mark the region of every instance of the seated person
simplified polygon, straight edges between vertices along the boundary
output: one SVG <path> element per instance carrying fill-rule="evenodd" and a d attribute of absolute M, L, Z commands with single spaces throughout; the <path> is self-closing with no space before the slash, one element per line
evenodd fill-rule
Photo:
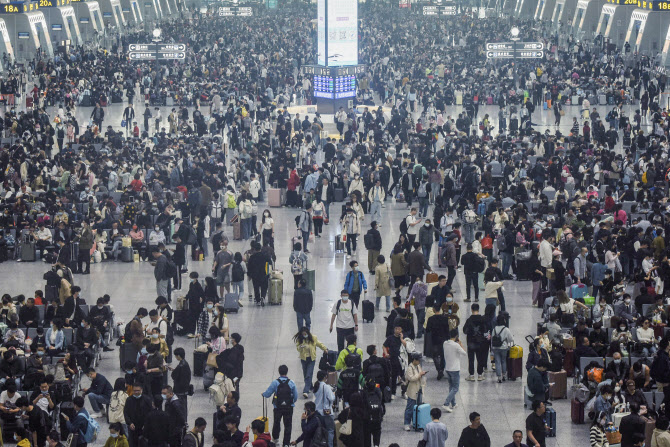
<path fill-rule="evenodd" d="M 593 325 L 593 330 L 589 336 L 590 343 L 593 350 L 597 352 L 599 356 L 604 357 L 606 353 L 609 343 L 609 338 L 607 330 L 603 329 L 601 322 L 598 322 Z"/>
<path fill-rule="evenodd" d="M 631 403 L 635 402 L 641 407 L 647 407 L 648 403 L 646 398 L 641 390 L 636 388 L 635 381 L 633 380 L 628 380 L 626 383 L 626 387 L 622 390 L 621 395 L 626 403 Z"/>
<path fill-rule="evenodd" d="M 41 323 L 39 320 L 39 309 L 35 305 L 35 301 L 32 297 L 27 299 L 25 305 L 20 308 L 19 313 L 19 321 L 23 326 L 35 328 L 39 326 Z"/>
<path fill-rule="evenodd" d="M 643 360 L 638 360 L 633 364 L 629 370 L 628 379 L 634 381 L 636 389 L 650 390 L 649 389 L 651 381 L 650 372 L 650 367 L 641 361 Z"/>
<path fill-rule="evenodd" d="M 55 402 L 57 401 L 54 395 L 53 391 L 50 391 L 50 387 L 46 377 L 42 375 L 39 380 L 38 379 L 39 385 L 31 394 L 29 399 L 32 404 L 38 407 L 44 411 L 50 413 L 55 407 Z"/>
<path fill-rule="evenodd" d="M 98 335 L 95 329 L 90 325 L 90 317 L 83 317 L 81 324 L 83 326 L 77 329 L 76 338 L 73 344 L 76 349 L 78 361 L 82 368 L 84 373 L 88 373 L 88 370 L 94 358 L 95 353 L 94 349 L 98 342 Z"/>
<path fill-rule="evenodd" d="M 0 386 L 4 386 L 6 382 L 14 382 L 18 390 L 21 386 L 21 379 L 25 373 L 25 368 L 23 364 L 19 359 L 14 349 L 8 349 L 3 355 L 3 359 L 0 363 Z"/>
<path fill-rule="evenodd" d="M 637 337 L 638 341 L 638 345 L 642 348 L 643 356 L 647 357 L 655 355 L 657 349 L 655 343 L 654 331 L 651 327 L 651 321 L 645 317 L 641 317 L 641 321 L 638 326 L 636 330 Z"/>
<path fill-rule="evenodd" d="M 16 406 L 16 402 L 21 396 L 17 391 L 17 387 L 15 383 L 12 382 L 7 384 L 5 390 L 0 393 L 0 417 L 5 421 L 10 421 L 15 423 L 17 414 L 22 410 Z M 7 428 L 5 424 L 3 428 L 4 435 L 7 435 Z"/>
<path fill-rule="evenodd" d="M 45 340 L 45 344 L 48 355 L 52 357 L 59 354 L 63 352 L 65 343 L 64 333 L 62 329 L 62 320 L 54 319 L 46 333 Z"/>
<path fill-rule="evenodd" d="M 659 294 L 656 298 L 656 302 L 655 306 L 652 306 L 647 309 L 647 312 L 644 316 L 650 319 L 653 324 L 667 324 L 668 318 L 663 301 L 663 296 Z"/>
<path fill-rule="evenodd" d="M 624 381 L 627 380 L 629 369 L 628 363 L 622 358 L 622 354 L 619 352 L 614 352 L 612 356 L 613 360 L 608 364 L 605 370 L 605 374 L 611 375 L 613 383 L 613 385 L 621 387 L 624 385 Z"/>
<path fill-rule="evenodd" d="M 24 387 L 28 390 L 34 388 L 38 382 L 40 377 L 44 375 L 43 362 L 45 351 L 45 345 L 38 345 L 36 351 L 29 356 L 26 361 L 26 373 L 24 379 Z"/>
<path fill-rule="evenodd" d="M 76 347 L 71 345 L 72 346 L 68 346 L 63 360 L 62 361 L 65 371 L 66 377 L 71 381 L 79 369 L 76 353 L 77 349 Z"/>
<path fill-rule="evenodd" d="M 17 320 L 13 318 L 8 324 L 8 329 L 4 335 L 3 346 L 9 348 L 11 347 L 23 350 L 24 349 L 25 337 L 23 330 L 19 329 Z"/>
<path fill-rule="evenodd" d="M 91 308 L 89 312 L 89 316 L 92 326 L 97 330 L 100 335 L 101 344 L 103 347 L 103 351 L 108 352 L 113 351 L 113 349 L 108 347 L 107 337 L 105 335 L 108 333 L 112 317 L 109 308 L 105 306 L 105 300 L 103 297 L 99 297 L 96 302 L 96 306 Z"/>

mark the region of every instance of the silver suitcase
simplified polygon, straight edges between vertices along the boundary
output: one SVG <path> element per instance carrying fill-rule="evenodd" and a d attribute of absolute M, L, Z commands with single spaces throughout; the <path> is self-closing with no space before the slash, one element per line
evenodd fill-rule
<path fill-rule="evenodd" d="M 274 278 L 270 280 L 268 290 L 268 298 L 269 304 L 274 305 L 278 305 L 282 304 L 283 292 L 283 280 L 278 278 Z"/>

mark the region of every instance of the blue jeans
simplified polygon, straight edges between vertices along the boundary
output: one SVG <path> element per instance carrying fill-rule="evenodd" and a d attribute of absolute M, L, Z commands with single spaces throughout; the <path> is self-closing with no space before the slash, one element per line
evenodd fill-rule
<path fill-rule="evenodd" d="M 232 289 L 233 293 L 237 293 L 239 297 L 243 296 L 244 292 L 244 280 L 236 282 L 234 282 L 230 283 L 232 284 Z"/>
<path fill-rule="evenodd" d="M 464 232 L 464 239 L 466 244 L 471 243 L 474 241 L 475 234 L 476 224 L 466 223 L 463 224 Z"/>
<path fill-rule="evenodd" d="M 242 237 L 244 240 L 248 240 L 251 236 L 251 225 L 252 221 L 250 217 L 246 219 L 241 219 L 241 227 Z"/>
<path fill-rule="evenodd" d="M 5 384 L 7 380 L 14 380 L 16 387 L 17 390 L 21 390 L 21 382 L 20 378 L 11 379 L 1 378 L 0 379 L 0 387 L 4 387 Z"/>
<path fill-rule="evenodd" d="M 380 223 L 382 218 L 381 213 L 381 206 L 383 204 L 379 201 L 375 201 L 370 204 L 370 213 L 372 216 L 372 221 L 377 221 L 375 222 Z"/>
<path fill-rule="evenodd" d="M 452 405 L 452 406 L 456 404 L 455 397 L 459 390 L 460 380 L 460 371 L 446 371 L 446 375 L 448 379 L 449 383 L 449 392 L 444 403 L 445 406 Z"/>
<path fill-rule="evenodd" d="M 422 245 L 422 251 L 425 258 L 426 262 L 429 262 L 432 248 L 432 244 L 428 245 Z"/>
<path fill-rule="evenodd" d="M 110 403 L 110 399 L 107 397 L 102 395 L 98 395 L 93 393 L 89 393 L 88 398 L 91 405 L 92 410 L 97 413 L 102 411 L 104 405 L 108 405 Z"/>
<path fill-rule="evenodd" d="M 417 325 L 418 327 L 416 336 L 423 336 L 424 332 L 424 324 L 426 312 L 425 308 L 421 309 L 416 309 L 415 307 L 415 311 L 417 319 Z"/>
<path fill-rule="evenodd" d="M 431 203 L 435 203 L 435 198 L 439 196 L 440 192 L 440 183 L 431 183 L 431 194 L 430 192 L 431 199 Z"/>
<path fill-rule="evenodd" d="M 307 246 L 309 239 L 310 234 L 309 232 L 301 231 L 302 235 L 302 239 L 303 251 L 307 251 Z"/>
<path fill-rule="evenodd" d="M 423 217 L 427 216 L 428 212 L 429 200 L 428 196 L 423 198 L 418 198 L 419 206 L 419 214 Z"/>
<path fill-rule="evenodd" d="M 500 378 L 505 375 L 506 375 L 507 371 L 506 362 L 508 353 L 508 349 L 500 349 L 494 348 L 493 351 L 497 377 Z"/>
<path fill-rule="evenodd" d="M 387 311 L 390 310 L 391 307 L 390 302 L 390 295 L 386 295 L 388 296 L 385 296 L 386 305 L 386 309 Z M 379 310 L 380 302 L 382 297 L 381 296 L 377 296 L 376 299 L 376 309 Z"/>
<path fill-rule="evenodd" d="M 306 360 L 301 360 L 302 367 L 304 380 L 304 384 L 303 393 L 309 393 L 312 386 L 313 373 L 315 364 L 315 361 L 310 358 Z"/>
<path fill-rule="evenodd" d="M 120 240 L 116 240 L 118 241 L 113 242 L 112 251 L 112 255 L 115 261 L 116 260 L 117 260 L 122 247 L 122 241 Z"/>
<path fill-rule="evenodd" d="M 311 322 L 310 313 L 306 313 L 296 312 L 296 314 L 298 330 L 306 326 L 309 330 L 311 327 Z"/>
<path fill-rule="evenodd" d="M 406 410 L 405 408 L 404 417 L 404 425 L 410 425 L 412 420 L 413 410 L 414 412 L 414 406 L 417 405 L 417 401 L 408 397 L 407 396 Z"/>
<path fill-rule="evenodd" d="M 502 260 L 502 270 L 503 278 L 507 278 L 509 274 L 509 270 L 511 266 L 513 258 L 513 254 L 511 253 L 504 252 L 500 252 L 500 256 Z"/>

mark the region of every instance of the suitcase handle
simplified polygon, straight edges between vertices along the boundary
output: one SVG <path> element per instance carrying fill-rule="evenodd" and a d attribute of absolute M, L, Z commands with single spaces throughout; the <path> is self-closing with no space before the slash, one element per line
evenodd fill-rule
<path fill-rule="evenodd" d="M 263 417 L 266 418 L 267 418 L 267 399 L 263 397 L 262 399 L 263 401 Z"/>

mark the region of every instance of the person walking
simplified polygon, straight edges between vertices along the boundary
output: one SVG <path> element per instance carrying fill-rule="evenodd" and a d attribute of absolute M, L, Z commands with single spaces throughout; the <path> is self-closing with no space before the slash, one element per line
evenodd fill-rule
<path fill-rule="evenodd" d="M 544 402 L 540 401 L 533 401 L 532 406 L 533 411 L 526 419 L 526 423 L 527 443 L 529 446 L 540 447 L 546 447 L 546 443 L 545 441 L 548 428 L 545 421 L 544 414 L 546 410 Z"/>
<path fill-rule="evenodd" d="M 490 330 L 489 325 L 484 316 L 479 314 L 479 303 L 473 303 L 471 306 L 472 315 L 467 319 L 462 330 L 467 337 L 468 370 L 469 374 L 466 380 L 471 381 L 475 381 L 474 371 L 475 359 L 477 362 L 477 380 L 481 381 L 485 380 L 484 374 L 484 370 L 487 360 L 487 354 L 490 335 Z"/>
<path fill-rule="evenodd" d="M 371 221 L 371 227 L 364 237 L 364 243 L 368 253 L 368 270 L 371 275 L 376 275 L 375 267 L 376 268 L 379 256 L 382 249 L 382 238 L 378 228 L 379 226 L 377 221 Z"/>
<path fill-rule="evenodd" d="M 438 408 L 432 408 L 430 412 L 431 418 L 431 422 L 427 423 L 425 427 L 422 439 L 425 441 L 425 447 L 445 447 L 448 437 L 448 431 L 446 425 L 440 421 L 442 414 L 441 410 Z"/>
<path fill-rule="evenodd" d="M 361 231 L 359 217 L 352 207 L 347 207 L 345 215 L 341 218 L 341 231 L 343 235 L 346 235 L 346 243 L 347 257 L 349 258 L 356 256 L 357 244 L 357 238 Z"/>
<path fill-rule="evenodd" d="M 382 297 L 385 297 L 386 307 L 386 311 L 390 313 L 391 301 L 390 299 L 392 291 L 391 281 L 393 277 L 391 269 L 385 262 L 385 258 L 382 254 L 377 257 L 377 264 L 375 268 L 375 282 L 376 304 L 375 303 L 376 310 L 380 310 L 380 302 Z"/>
<path fill-rule="evenodd" d="M 348 291 L 349 298 L 357 308 L 359 307 L 361 291 L 362 292 L 367 295 L 367 283 L 364 275 L 358 268 L 358 261 L 352 260 L 349 264 L 351 269 L 347 274 L 344 284 L 344 289 Z"/>
<path fill-rule="evenodd" d="M 154 269 L 154 275 L 156 282 L 156 287 L 157 295 L 160 296 L 169 297 L 169 281 L 172 277 L 170 270 L 170 262 L 165 254 L 161 252 L 158 246 L 157 246 L 152 249 L 152 254 L 156 262 Z M 130 440 L 133 437 L 129 437 Z M 131 447 L 133 447 L 131 441 Z"/>
<path fill-rule="evenodd" d="M 293 340 L 299 353 L 302 366 L 304 380 L 303 397 L 307 400 L 311 388 L 314 368 L 316 361 L 316 347 L 320 348 L 324 353 L 328 354 L 328 349 L 323 343 L 319 341 L 315 335 L 310 332 L 308 327 L 301 327 L 299 331 L 294 335 Z"/>
<path fill-rule="evenodd" d="M 457 406 L 455 398 L 459 390 L 460 382 L 461 359 L 467 356 L 467 353 L 458 337 L 458 329 L 450 331 L 448 340 L 444 342 L 444 348 L 445 370 L 449 383 L 449 392 L 442 407 L 444 411 L 451 413 Z"/>
<path fill-rule="evenodd" d="M 471 301 L 471 288 L 474 289 L 474 294 L 475 302 L 479 301 L 479 274 L 485 270 L 485 256 L 482 254 L 478 254 L 473 251 L 473 247 L 470 243 L 466 245 L 466 253 L 461 258 L 461 262 L 464 268 L 464 273 L 466 284 L 466 301 Z"/>
<path fill-rule="evenodd" d="M 498 314 L 496 321 L 496 325 L 493 329 L 491 335 L 491 345 L 494 357 L 496 372 L 499 384 L 506 380 L 507 368 L 507 361 L 509 349 L 514 345 L 514 340 L 511 331 L 506 327 L 507 321 L 505 317 L 501 314 Z"/>
<path fill-rule="evenodd" d="M 341 352 L 344 348 L 345 338 L 349 335 L 354 334 L 358 329 L 358 309 L 349 298 L 349 292 L 345 289 L 341 291 L 341 297 L 330 310 L 332 314 L 329 331 L 332 333 L 334 324 L 336 328 L 338 352 Z"/>
<path fill-rule="evenodd" d="M 310 401 L 304 404 L 304 411 L 301 417 L 301 424 L 302 434 L 295 440 L 290 443 L 291 446 L 297 445 L 298 443 L 302 442 L 304 447 L 311 447 L 314 439 L 321 434 L 318 431 L 319 427 L 323 424 L 321 415 L 316 410 L 316 405 Z M 318 441 L 327 441 L 327 434 L 325 439 L 318 439 Z"/>
<path fill-rule="evenodd" d="M 377 178 L 374 185 L 369 189 L 368 194 L 368 200 L 370 204 L 370 208 L 369 211 L 372 216 L 372 220 L 377 222 L 381 222 L 381 209 L 386 197 L 384 189 L 381 185 L 381 179 Z"/>
<path fill-rule="evenodd" d="M 463 429 L 456 447 L 491 447 L 491 440 L 483 424 L 481 424 L 481 418 L 480 414 L 476 412 L 471 412 L 469 418 L 471 424 Z"/>
<path fill-rule="evenodd" d="M 127 399 L 124 409 L 125 422 L 129 429 L 129 434 L 128 438 L 130 447 L 140 447 L 140 438 L 143 434 L 143 430 L 146 416 L 152 409 L 152 402 L 150 398 L 143 394 L 143 387 L 141 383 L 133 384 L 131 398 Z"/>
<path fill-rule="evenodd" d="M 307 288 L 307 283 L 305 279 L 301 278 L 298 282 L 298 286 L 294 293 L 293 308 L 296 314 L 297 324 L 298 329 L 305 327 L 309 330 L 311 327 L 311 320 L 310 315 L 313 308 L 313 303 L 314 301 L 312 291 Z"/>
<path fill-rule="evenodd" d="M 279 378 L 275 379 L 261 395 L 265 398 L 273 397 L 273 416 L 272 437 L 274 444 L 279 445 L 279 436 L 281 429 L 282 419 L 284 425 L 283 446 L 289 445 L 291 441 L 292 423 L 293 409 L 298 398 L 298 392 L 295 383 L 287 377 L 288 369 L 287 365 L 280 365 L 278 369 Z"/>

